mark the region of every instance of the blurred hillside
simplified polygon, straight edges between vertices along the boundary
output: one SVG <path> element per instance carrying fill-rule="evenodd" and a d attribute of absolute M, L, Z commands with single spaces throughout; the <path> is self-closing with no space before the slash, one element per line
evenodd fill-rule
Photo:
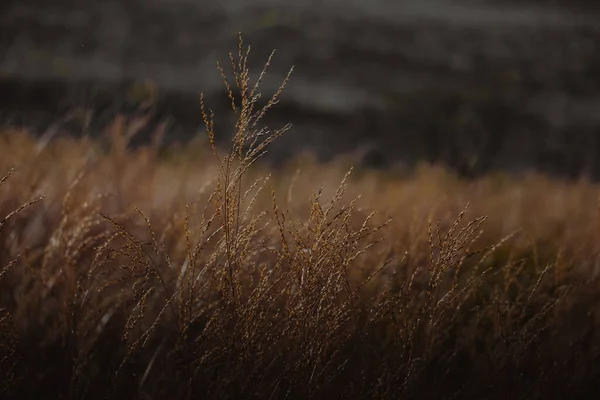
<path fill-rule="evenodd" d="M 369 148 L 364 161 L 380 168 L 397 163 L 409 166 L 420 161 L 443 162 L 470 176 L 496 169 L 520 170 L 530 168 L 571 177 L 584 173 L 600 179 L 600 16 L 584 2 L 536 1 L 532 2 L 456 0 L 247 0 L 127 0 L 98 2 L 89 0 L 24 0 L 3 2 L 0 11 L 0 116 L 2 124 L 27 125 L 43 134 L 59 123 L 76 134 L 99 132 L 118 112 L 147 113 L 154 123 L 169 120 L 168 140 L 187 139 L 201 127 L 197 93 L 204 92 L 221 128 L 226 128 L 233 118 L 215 65 L 217 60 L 226 65 L 229 51 L 236 51 L 237 32 L 242 31 L 246 42 L 254 46 L 250 61 L 257 74 L 273 48 L 278 50 L 263 90 L 274 90 L 292 64 L 296 69 L 280 104 L 270 114 L 270 123 L 294 123 L 294 128 L 270 150 L 273 161 L 280 162 L 307 146 L 325 159 L 342 152 Z"/>

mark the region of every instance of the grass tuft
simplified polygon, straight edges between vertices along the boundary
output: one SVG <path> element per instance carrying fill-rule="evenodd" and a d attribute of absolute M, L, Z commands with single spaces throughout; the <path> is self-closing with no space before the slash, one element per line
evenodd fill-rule
<path fill-rule="evenodd" d="M 270 99 L 263 100 L 259 88 L 273 55 L 253 83 L 248 65 L 249 49 L 240 38 L 238 54 L 230 55 L 231 73 L 218 65 L 237 122 L 228 152 L 217 146 L 213 115 L 200 96 L 209 149 L 190 146 L 175 157 L 160 156 L 161 130 L 149 145 L 133 148 L 128 145 L 145 121 L 121 117 L 106 131 L 107 147 L 84 138 L 56 138 L 40 146 L 28 132 L 5 131 L 0 134 L 0 170 L 8 172 L 0 183 L 0 396 L 19 398 L 93 399 L 110 398 L 392 398 L 585 398 L 598 388 L 600 344 L 598 333 L 599 289 L 597 185 L 589 182 L 566 183 L 537 175 L 510 178 L 493 175 L 466 182 L 438 167 L 424 166 L 406 178 L 348 168 L 348 159 L 322 164 L 302 155 L 278 170 L 269 170 L 259 162 L 271 144 L 289 130 L 290 124 L 274 130 L 261 126 L 264 115 L 276 105 L 290 77 L 289 73 Z"/>

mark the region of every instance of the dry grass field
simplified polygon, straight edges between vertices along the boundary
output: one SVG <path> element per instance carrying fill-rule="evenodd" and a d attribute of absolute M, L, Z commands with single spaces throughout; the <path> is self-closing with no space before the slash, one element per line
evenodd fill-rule
<path fill-rule="evenodd" d="M 588 181 L 565 182 L 534 174 L 511 176 L 499 173 L 468 182 L 436 166 L 424 166 L 408 174 L 352 169 L 350 156 L 322 165 L 306 154 L 291 160 L 283 169 L 271 170 L 258 159 L 287 128 L 264 130 L 260 118 L 276 104 L 281 90 L 270 100 L 261 100 L 246 68 L 247 53 L 243 47 L 233 59 L 234 78 L 229 80 L 232 105 L 239 121 L 229 150 L 216 147 L 209 105 L 199 104 L 208 128 L 196 141 L 179 148 L 161 148 L 159 131 L 153 144 L 132 148 L 127 145 L 145 121 L 125 118 L 116 120 L 102 140 L 58 136 L 47 142 L 25 132 L 6 129 L 0 133 L 0 298 L 0 398 L 86 399 L 131 398 L 139 399 L 405 398 L 512 399 L 586 398 L 600 387 L 600 246 L 598 226 L 598 185 Z"/>

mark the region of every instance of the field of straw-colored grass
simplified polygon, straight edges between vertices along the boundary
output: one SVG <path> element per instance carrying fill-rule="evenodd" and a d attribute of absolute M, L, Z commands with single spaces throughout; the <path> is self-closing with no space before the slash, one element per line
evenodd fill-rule
<path fill-rule="evenodd" d="M 198 105 L 206 120 L 206 136 L 180 148 L 160 148 L 160 131 L 155 142 L 132 149 L 126 145 L 142 122 L 124 117 L 115 121 L 102 139 L 58 137 L 46 143 L 23 131 L 5 129 L 0 135 L 0 303 L 0 396 L 19 398 L 95 399 L 106 398 L 170 399 L 175 398 L 493 398 L 586 398 L 600 383 L 598 320 L 600 300 L 600 267 L 597 210 L 598 186 L 588 181 L 565 182 L 534 174 L 511 176 L 500 173 L 468 182 L 441 168 L 426 165 L 407 176 L 351 168 L 351 156 L 324 165 L 303 154 L 276 171 L 256 160 L 285 130 L 260 131 L 263 112 L 276 105 L 280 91 L 260 105 L 245 66 L 246 53 L 240 48 L 230 94 L 239 121 L 229 149 L 216 148 L 208 105 Z"/>

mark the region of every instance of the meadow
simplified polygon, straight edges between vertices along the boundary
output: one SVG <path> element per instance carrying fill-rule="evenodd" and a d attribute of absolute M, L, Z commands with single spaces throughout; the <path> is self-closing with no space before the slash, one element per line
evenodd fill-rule
<path fill-rule="evenodd" d="M 164 148 L 159 129 L 151 143 L 134 147 L 128 145 L 144 125 L 143 118 L 119 117 L 101 138 L 58 136 L 46 141 L 23 129 L 3 128 L 0 139 L 0 397 L 64 399 L 137 398 L 141 399 L 408 398 L 511 399 L 587 398 L 600 388 L 600 340 L 598 335 L 600 284 L 598 184 L 587 180 L 565 181 L 528 171 L 518 175 L 499 172 L 467 180 L 437 165 L 423 165 L 411 172 L 377 171 L 358 166 L 352 154 L 324 164 L 308 153 L 298 155 L 280 168 L 273 168 L 259 159 L 280 136 L 296 134 L 289 126 L 266 129 L 260 122 L 282 95 L 287 79 L 269 99 L 259 97 L 261 74 L 251 82 L 246 50 L 241 45 L 231 72 L 221 69 L 237 121 L 229 148 L 218 147 L 210 108 L 200 97 L 198 112 L 203 114 L 206 130 L 189 144 Z"/>

